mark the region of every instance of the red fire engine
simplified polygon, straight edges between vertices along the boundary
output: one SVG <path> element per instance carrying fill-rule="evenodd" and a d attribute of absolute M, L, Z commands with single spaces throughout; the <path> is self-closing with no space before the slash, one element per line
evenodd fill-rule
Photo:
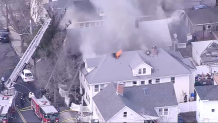
<path fill-rule="evenodd" d="M 34 111 L 37 116 L 42 122 L 43 123 L 57 123 L 59 122 L 59 118 L 58 117 L 59 113 L 55 108 L 55 107 L 51 105 L 50 101 L 43 95 L 43 97 L 39 99 L 38 99 L 34 96 L 32 96 L 31 101 L 31 107 Z"/>
<path fill-rule="evenodd" d="M 17 93 L 16 93 L 14 88 L 10 88 L 10 89 L 2 91 L 1 90 L 0 97 L 0 122 L 3 123 L 8 123 L 9 121 L 9 119 L 13 118 L 13 116 L 15 112 L 15 106 L 16 106 L 15 104 Z"/>

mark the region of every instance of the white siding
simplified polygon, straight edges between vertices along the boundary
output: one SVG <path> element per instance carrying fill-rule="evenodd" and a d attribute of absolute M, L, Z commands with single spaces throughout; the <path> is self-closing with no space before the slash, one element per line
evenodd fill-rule
<path fill-rule="evenodd" d="M 206 119 L 208 118 L 209 120 L 209 122 L 218 122 L 218 116 L 217 118 L 218 114 L 218 108 L 217 104 L 218 106 L 218 101 L 202 101 L 203 108 L 202 106 L 203 111 L 202 109 L 201 112 L 201 116 L 200 114 L 201 120 Z M 215 112 L 212 112 L 212 109 L 215 109 Z"/>
<path fill-rule="evenodd" d="M 148 65 L 145 63 L 141 63 L 140 65 L 133 69 L 133 76 L 137 76 L 146 75 L 151 75 L 151 70 L 152 68 Z M 146 68 L 146 74 L 143 74 L 143 68 Z M 138 74 L 139 69 L 141 69 L 142 74 Z"/>
<path fill-rule="evenodd" d="M 190 91 L 189 93 L 190 87 L 190 80 L 189 75 L 185 76 L 176 77 L 176 82 L 174 83 L 174 87 L 178 103 L 184 102 L 184 91 L 187 95 L 188 99 L 189 99 Z"/>
<path fill-rule="evenodd" d="M 131 108 L 125 107 L 120 111 L 107 122 L 144 122 L 144 118 L 130 109 Z M 123 117 L 123 113 L 126 112 L 127 112 L 127 117 Z"/>
<path fill-rule="evenodd" d="M 168 108 L 168 115 L 164 116 L 159 116 L 161 117 L 157 120 L 160 122 L 178 122 L 178 113 L 179 109 L 178 111 L 178 106 L 173 106 L 171 107 L 160 107 L 163 108 Z M 155 108 L 155 110 L 157 113 L 158 115 L 159 113 L 159 108 Z"/>

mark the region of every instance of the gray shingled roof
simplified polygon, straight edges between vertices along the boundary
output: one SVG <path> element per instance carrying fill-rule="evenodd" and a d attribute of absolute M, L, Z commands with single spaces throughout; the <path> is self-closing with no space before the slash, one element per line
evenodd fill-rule
<path fill-rule="evenodd" d="M 103 59 L 102 57 L 98 57 L 96 58 L 92 58 L 86 59 L 87 67 L 96 67 L 100 64 Z"/>
<path fill-rule="evenodd" d="M 146 55 L 145 51 L 141 50 L 135 51 L 129 51 L 123 52 L 119 58 L 117 60 L 112 54 L 107 54 L 103 56 L 104 58 L 100 64 L 95 69 L 85 76 L 88 82 L 88 83 L 93 84 L 97 83 L 112 82 L 123 81 L 138 80 L 154 78 L 160 77 L 171 76 L 182 75 L 186 75 L 191 74 L 190 70 L 186 67 L 185 67 L 183 63 L 180 62 L 165 51 L 163 49 L 159 48 L 158 49 L 158 55 L 155 55 L 151 54 L 150 56 Z M 138 53 L 142 60 L 145 61 L 149 62 L 151 67 L 154 69 L 152 69 L 152 73 L 151 75 L 139 76 L 133 76 L 132 72 L 132 68 L 130 66 L 131 61 L 132 63 L 133 57 Z M 96 57 L 96 62 L 99 62 L 97 58 Z"/>
<path fill-rule="evenodd" d="M 173 106 L 177 105 L 177 101 L 174 88 L 173 83 L 170 82 L 168 83 L 152 84 L 140 86 L 125 87 L 123 96 L 119 95 L 116 94 L 116 85 L 113 83 L 111 83 L 104 89 L 95 96 L 93 98 L 94 101 L 105 121 L 107 121 L 111 118 L 122 109 L 126 106 L 133 110 L 139 114 L 142 114 L 143 109 L 145 113 L 150 116 L 158 116 L 155 110 L 153 109 L 156 107 Z M 144 92 L 144 88 L 147 88 L 149 92 L 149 95 L 145 95 Z"/>
<path fill-rule="evenodd" d="M 215 8 L 207 9 L 190 10 L 187 10 L 186 13 L 187 15 L 190 19 L 193 24 L 193 25 L 202 24 L 212 23 L 216 23 L 218 22 L 218 18 L 217 13 L 218 13 L 218 9 L 216 6 Z"/>
<path fill-rule="evenodd" d="M 142 63 L 143 63 L 143 61 L 139 55 L 138 54 L 137 52 L 134 57 L 133 55 L 133 58 L 131 62 L 130 61 L 130 66 L 133 70 L 135 68 Z"/>
<path fill-rule="evenodd" d="M 197 93 L 199 96 L 201 100 L 218 100 L 218 85 L 207 85 L 205 86 L 195 86 L 195 88 L 197 92 Z"/>

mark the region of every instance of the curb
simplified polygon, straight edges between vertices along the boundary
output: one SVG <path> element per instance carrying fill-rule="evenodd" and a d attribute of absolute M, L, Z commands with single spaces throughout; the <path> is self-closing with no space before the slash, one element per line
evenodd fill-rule
<path fill-rule="evenodd" d="M 12 46 L 16 53 L 21 59 L 22 55 L 23 54 L 19 53 L 19 51 L 15 48 L 16 47 L 12 45 Z"/>

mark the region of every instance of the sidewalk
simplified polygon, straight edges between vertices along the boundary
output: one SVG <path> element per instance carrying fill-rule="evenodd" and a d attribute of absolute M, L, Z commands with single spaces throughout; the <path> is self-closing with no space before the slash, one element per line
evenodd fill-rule
<path fill-rule="evenodd" d="M 9 36 L 11 41 L 11 45 L 15 51 L 17 55 L 21 58 L 23 54 L 21 51 L 22 51 L 21 42 L 21 38 L 19 34 L 12 29 L 12 27 L 8 28 L 10 29 L 10 33 Z M 28 61 L 33 65 L 33 61 L 32 58 Z M 25 47 L 26 46 L 28 45 L 24 43 Z"/>
<path fill-rule="evenodd" d="M 78 113 L 73 111 L 70 111 L 70 108 L 64 107 L 60 107 L 59 110 L 60 108 L 59 122 L 64 123 L 69 123 L 76 122 L 76 118 L 78 115 Z"/>
<path fill-rule="evenodd" d="M 24 54 L 21 53 L 21 48 L 22 50 L 21 45 L 21 38 L 19 34 L 15 32 L 10 28 L 10 32 L 9 36 L 11 41 L 11 44 L 15 51 L 18 56 L 20 57 Z"/>

